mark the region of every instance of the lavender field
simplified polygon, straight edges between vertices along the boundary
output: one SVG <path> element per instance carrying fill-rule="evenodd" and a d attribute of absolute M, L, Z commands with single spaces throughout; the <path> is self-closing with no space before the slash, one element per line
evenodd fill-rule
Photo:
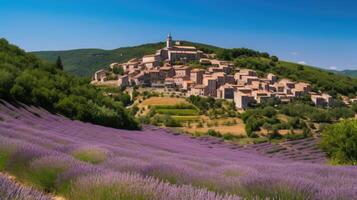
<path fill-rule="evenodd" d="M 0 174 L 0 199 L 4 199 L 25 200 L 51 200 L 50 196 L 44 194 L 32 188 L 28 187 L 24 187 L 16 183 L 15 182 L 4 175 Z"/>
<path fill-rule="evenodd" d="M 153 127 L 144 127 L 144 131 L 130 131 L 108 128 L 81 122 L 69 120 L 61 116 L 53 115 L 42 109 L 24 106 L 18 107 L 3 102 L 0 106 L 0 170 L 10 173 L 23 182 L 32 185 L 40 190 L 62 196 L 67 199 L 120 199 L 124 200 L 133 199 L 216 200 L 251 199 L 357 199 L 357 168 L 352 166 L 328 166 L 322 154 L 314 145 L 313 141 L 308 140 L 298 143 L 287 142 L 279 151 L 272 145 L 262 144 L 246 148 L 231 145 L 212 138 L 196 139 L 186 135 L 178 135 L 166 130 Z M 45 199 L 41 193 L 33 193 L 34 199 Z M 310 155 L 307 160 L 303 158 Z"/>

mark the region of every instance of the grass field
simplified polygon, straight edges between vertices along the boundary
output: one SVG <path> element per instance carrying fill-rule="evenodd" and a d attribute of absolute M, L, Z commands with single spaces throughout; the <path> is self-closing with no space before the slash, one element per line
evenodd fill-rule
<path fill-rule="evenodd" d="M 198 121 L 202 118 L 199 116 L 179 116 L 173 115 L 172 118 L 180 122 L 193 122 Z"/>
<path fill-rule="evenodd" d="M 145 100 L 140 104 L 145 106 L 152 105 L 173 105 L 177 104 L 188 103 L 184 98 L 164 97 L 152 97 L 150 98 Z"/>
<path fill-rule="evenodd" d="M 201 120 L 204 120 L 205 122 L 202 127 L 197 127 L 198 123 L 192 123 L 189 128 L 186 126 L 181 129 L 185 131 L 193 134 L 196 133 L 207 133 L 209 129 L 210 130 L 214 130 L 219 132 L 224 135 L 225 134 L 229 134 L 237 136 L 246 136 L 245 127 L 245 126 L 242 120 L 238 118 L 221 119 L 215 120 L 210 120 L 205 116 L 201 116 Z M 228 125 L 223 124 L 228 121 L 233 121 L 231 120 L 235 120 L 237 124 Z"/>
<path fill-rule="evenodd" d="M 175 120 L 182 124 L 182 128 L 179 129 L 192 134 L 198 134 L 196 133 L 204 134 L 208 132 L 208 130 L 214 130 L 219 132 L 224 135 L 225 134 L 230 134 L 236 136 L 246 136 L 245 127 L 243 121 L 239 118 L 228 118 L 216 119 L 212 120 L 207 116 L 199 115 L 199 110 L 193 105 L 187 102 L 184 98 L 162 97 L 152 97 L 145 100 L 138 106 L 147 108 L 143 114 L 147 114 L 150 109 L 149 107 L 154 108 L 156 113 L 161 116 L 165 115 L 169 115 Z"/>
<path fill-rule="evenodd" d="M 156 109 L 156 112 L 160 114 L 176 115 L 179 116 L 195 116 L 199 114 L 197 110 L 195 109 L 164 109 L 160 108 L 162 109 Z"/>
<path fill-rule="evenodd" d="M 168 114 L 174 116 L 187 116 L 187 117 L 191 115 L 194 116 L 198 115 L 198 112 L 193 105 L 187 102 L 184 98 L 166 97 L 152 97 L 143 101 L 138 105 L 139 109 L 144 110 L 141 114 L 142 116 L 147 114 L 150 110 L 151 108 L 155 107 L 156 109 L 156 113 L 161 114 Z M 180 108 L 182 107 L 183 109 Z"/>

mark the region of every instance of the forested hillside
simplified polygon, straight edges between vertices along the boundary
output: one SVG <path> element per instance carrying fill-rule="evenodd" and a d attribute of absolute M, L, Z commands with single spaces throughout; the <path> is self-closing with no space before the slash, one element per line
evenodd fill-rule
<path fill-rule="evenodd" d="M 33 55 L 27 53 L 15 46 L 10 44 L 4 39 L 0 39 L 0 98 L 13 102 L 17 101 L 42 107 L 52 112 L 64 115 L 70 118 L 107 126 L 118 128 L 134 129 L 138 129 L 139 125 L 127 111 L 121 102 L 105 96 L 94 87 L 90 86 L 88 79 L 80 78 L 68 74 L 57 68 L 55 64 L 48 63 L 44 63 Z"/>
<path fill-rule="evenodd" d="M 355 78 L 357 78 L 357 70 L 344 70 L 342 71 L 335 71 L 336 73 L 341 74 Z"/>

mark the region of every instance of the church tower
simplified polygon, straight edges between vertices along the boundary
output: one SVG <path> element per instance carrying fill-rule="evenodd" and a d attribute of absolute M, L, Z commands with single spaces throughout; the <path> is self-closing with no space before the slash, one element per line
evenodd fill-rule
<path fill-rule="evenodd" d="M 168 48 L 172 48 L 173 47 L 173 43 L 171 33 L 169 33 L 166 41 L 166 47 Z"/>

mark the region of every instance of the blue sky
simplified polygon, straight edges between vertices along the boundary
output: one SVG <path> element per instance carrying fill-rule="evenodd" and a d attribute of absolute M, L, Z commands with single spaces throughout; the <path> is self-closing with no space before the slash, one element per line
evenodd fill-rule
<path fill-rule="evenodd" d="M 66 0 L 0 0 L 0 37 L 4 37 L 28 51 L 47 50 L 58 50 L 84 48 L 99 48 L 110 49 L 164 40 L 169 31 L 173 34 L 174 39 L 195 41 L 229 48 L 236 47 L 245 47 L 268 52 L 276 55 L 285 60 L 304 63 L 325 68 L 338 69 L 357 69 L 357 1 L 317 0 L 297 0 L 293 1 L 279 0 L 168 0 L 78 0 L 74 1 Z"/>

